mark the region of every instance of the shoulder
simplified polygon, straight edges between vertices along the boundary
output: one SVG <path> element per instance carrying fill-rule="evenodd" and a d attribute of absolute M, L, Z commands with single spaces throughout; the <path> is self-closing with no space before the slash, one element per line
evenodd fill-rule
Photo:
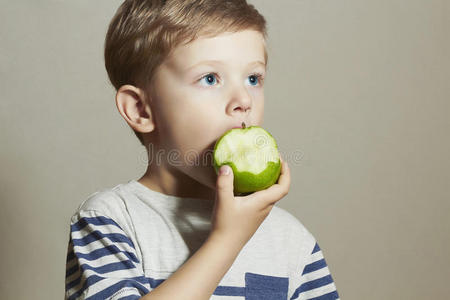
<path fill-rule="evenodd" d="M 115 191 L 115 187 L 113 188 L 105 188 L 98 191 L 89 195 L 78 207 L 78 211 L 97 211 L 101 213 L 110 213 L 111 211 L 115 211 L 124 207 L 125 205 L 123 200 Z"/>
<path fill-rule="evenodd" d="M 120 185 L 110 188 L 104 188 L 91 194 L 80 204 L 75 212 L 72 216 L 72 223 L 84 217 L 93 217 L 95 216 L 108 218 L 119 224 L 121 228 L 128 227 L 131 221 L 128 215 L 126 201 L 120 194 L 117 189 Z"/>
<path fill-rule="evenodd" d="M 280 227 L 286 232 L 288 232 L 289 238 L 291 242 L 301 242 L 304 246 L 309 247 L 313 247 L 315 243 L 315 238 L 299 219 L 286 210 L 277 206 L 274 206 L 270 214 L 271 220 L 271 225 L 274 226 Z"/>
<path fill-rule="evenodd" d="M 306 227 L 302 224 L 302 222 L 289 212 L 281 207 L 275 206 L 271 210 L 270 215 L 271 220 L 272 218 L 272 222 L 276 223 L 281 226 L 300 232 L 303 231 L 307 231 Z"/>

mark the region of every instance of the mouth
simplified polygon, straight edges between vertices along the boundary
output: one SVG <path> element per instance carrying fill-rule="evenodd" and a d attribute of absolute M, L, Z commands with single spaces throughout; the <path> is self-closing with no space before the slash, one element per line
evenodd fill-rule
<path fill-rule="evenodd" d="M 232 127 L 232 129 L 239 128 L 244 128 L 245 130 L 246 126 L 245 122 L 242 122 L 240 125 Z"/>

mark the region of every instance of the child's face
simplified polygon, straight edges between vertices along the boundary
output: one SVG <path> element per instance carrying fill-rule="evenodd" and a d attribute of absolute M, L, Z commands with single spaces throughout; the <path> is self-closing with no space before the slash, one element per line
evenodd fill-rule
<path fill-rule="evenodd" d="M 177 170 L 211 188 L 215 187 L 216 175 L 212 166 L 212 153 L 215 142 L 227 130 L 245 123 L 247 127 L 253 125 L 263 125 L 264 95 L 262 78 L 258 78 L 257 74 L 265 75 L 265 65 L 263 36 L 258 31 L 246 30 L 241 32 L 224 34 L 211 38 L 200 38 L 187 45 L 177 47 L 157 70 L 154 77 L 153 88 L 150 92 L 152 113 L 154 117 L 155 129 L 160 142 L 156 148 L 165 150 L 162 156 L 165 167 Z M 168 155 L 171 150 L 174 154 Z M 193 160 L 198 156 L 198 161 Z"/>

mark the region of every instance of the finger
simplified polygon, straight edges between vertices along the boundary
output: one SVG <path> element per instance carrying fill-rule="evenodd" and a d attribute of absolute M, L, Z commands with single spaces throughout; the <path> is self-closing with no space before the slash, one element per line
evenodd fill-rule
<path fill-rule="evenodd" d="M 280 175 L 277 181 L 277 184 L 279 184 L 282 179 L 283 181 L 283 177 L 287 177 L 287 175 L 286 174 L 290 172 L 289 167 L 286 160 L 285 162 L 280 155 L 281 168 Z"/>
<path fill-rule="evenodd" d="M 219 170 L 218 175 L 216 182 L 216 197 L 221 200 L 230 198 L 234 196 L 233 191 L 234 188 L 233 183 L 233 179 L 234 177 L 233 172 L 231 167 L 227 165 L 222 165 Z"/>
<path fill-rule="evenodd" d="M 283 161 L 282 164 L 282 168 L 280 174 L 280 176 L 278 180 L 277 185 L 279 185 L 286 191 L 286 195 L 289 189 L 291 181 L 291 175 L 289 166 L 287 161 Z"/>

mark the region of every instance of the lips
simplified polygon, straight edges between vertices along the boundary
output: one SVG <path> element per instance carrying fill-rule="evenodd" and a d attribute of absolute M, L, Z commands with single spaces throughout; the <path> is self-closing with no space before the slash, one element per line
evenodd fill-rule
<path fill-rule="evenodd" d="M 239 128 L 243 128 L 247 127 L 247 124 L 245 122 L 241 122 L 240 124 L 233 127 L 232 128 L 232 129 Z"/>

